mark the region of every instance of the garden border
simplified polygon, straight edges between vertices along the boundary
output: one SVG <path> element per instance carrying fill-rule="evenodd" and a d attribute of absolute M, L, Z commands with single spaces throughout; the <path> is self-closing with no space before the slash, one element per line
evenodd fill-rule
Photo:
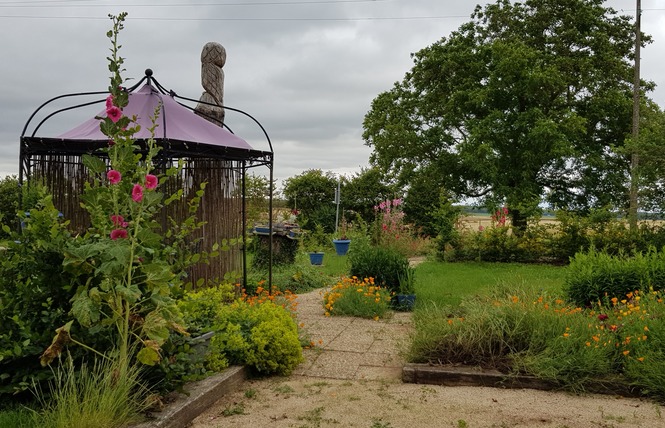
<path fill-rule="evenodd" d="M 220 373 L 198 381 L 186 384 L 184 388 L 185 393 L 178 394 L 177 398 L 166 406 L 164 410 L 154 414 L 155 419 L 134 426 L 133 428 L 181 428 L 187 425 L 211 406 L 224 395 L 235 391 L 244 381 L 247 377 L 247 370 L 241 366 L 233 366 Z"/>
<path fill-rule="evenodd" d="M 435 365 L 409 363 L 404 366 L 402 372 L 402 379 L 403 383 L 426 384 L 448 386 L 483 386 L 487 387 L 521 389 L 525 388 L 550 391 L 562 391 L 561 386 L 532 376 L 507 374 L 491 369 L 483 369 L 479 367 Z M 594 384 L 585 386 L 585 392 L 636 398 L 644 397 L 638 391 L 628 385 L 616 382 L 598 382 Z"/>

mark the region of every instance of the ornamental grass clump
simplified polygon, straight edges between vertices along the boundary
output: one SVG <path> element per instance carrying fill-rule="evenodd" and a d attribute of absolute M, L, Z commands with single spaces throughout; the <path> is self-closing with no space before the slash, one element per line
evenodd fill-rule
<path fill-rule="evenodd" d="M 388 311 L 391 298 L 391 293 L 385 288 L 375 285 L 373 278 L 368 278 L 360 279 L 354 276 L 350 278 L 344 278 L 324 294 L 324 300 L 323 304 L 326 316 L 337 315 L 348 315 L 377 320 L 385 315 Z"/>

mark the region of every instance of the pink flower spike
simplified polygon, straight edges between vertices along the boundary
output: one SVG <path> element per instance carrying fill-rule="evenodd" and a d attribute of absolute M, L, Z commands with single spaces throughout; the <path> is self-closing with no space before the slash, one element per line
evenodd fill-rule
<path fill-rule="evenodd" d="M 111 120 L 114 123 L 118 122 L 122 116 L 122 112 L 118 107 L 112 106 L 106 110 L 107 115 Z"/>
<path fill-rule="evenodd" d="M 120 182 L 122 177 L 120 172 L 116 170 L 109 170 L 107 173 L 107 177 L 110 183 L 114 185 Z"/>
<path fill-rule="evenodd" d="M 143 199 L 143 188 L 140 184 L 135 184 L 132 190 L 132 197 L 133 201 L 137 202 L 141 202 Z"/>
<path fill-rule="evenodd" d="M 106 108 L 107 110 L 113 107 L 113 95 L 109 95 L 106 100 Z"/>
<path fill-rule="evenodd" d="M 123 239 L 127 238 L 128 234 L 126 230 L 124 229 L 115 229 L 110 233 L 110 237 L 112 240 Z"/>
<path fill-rule="evenodd" d="M 126 222 L 124 220 L 123 216 L 119 215 L 111 215 L 110 218 L 114 226 L 119 227 L 117 226 L 127 227 L 125 226 Z"/>
<path fill-rule="evenodd" d="M 145 185 L 147 189 L 151 190 L 156 188 L 158 184 L 158 180 L 157 177 L 151 174 L 147 174 L 145 180 Z"/>

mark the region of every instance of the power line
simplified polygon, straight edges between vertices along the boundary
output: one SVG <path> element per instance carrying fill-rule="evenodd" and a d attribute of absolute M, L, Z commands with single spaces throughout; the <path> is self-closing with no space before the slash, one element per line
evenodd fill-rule
<path fill-rule="evenodd" d="M 166 21 L 375 21 L 408 20 L 451 19 L 469 18 L 469 15 L 442 15 L 440 16 L 419 16 L 397 17 L 378 17 L 338 18 L 187 18 L 179 17 L 175 18 L 159 17 L 127 17 L 126 20 Z M 108 20 L 108 16 L 45 16 L 23 15 L 0 15 L 0 19 L 5 18 L 30 19 L 68 19 L 91 20 Z"/>
<path fill-rule="evenodd" d="M 228 3 L 213 2 L 205 3 L 182 3 L 160 4 L 83 4 L 78 4 L 75 6 L 90 7 L 156 7 L 163 8 L 168 7 L 227 6 L 261 6 L 266 5 L 270 6 L 279 5 L 300 5 L 323 4 L 360 3 L 374 3 L 396 1 L 394 0 L 308 0 L 306 1 L 280 1 Z M 37 0 L 35 1 L 20 2 L 14 1 L 0 2 L 0 7 L 28 8 L 59 7 L 68 6 L 68 2 L 88 2 L 91 0 Z"/>

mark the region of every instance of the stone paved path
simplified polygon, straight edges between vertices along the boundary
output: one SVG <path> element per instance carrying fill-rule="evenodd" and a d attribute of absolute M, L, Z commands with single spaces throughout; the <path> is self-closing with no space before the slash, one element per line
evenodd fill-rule
<path fill-rule="evenodd" d="M 294 374 L 311 377 L 338 379 L 382 379 L 397 380 L 401 378 L 401 371 L 405 361 L 400 355 L 400 350 L 408 337 L 411 326 L 411 313 L 403 312 L 394 312 L 386 319 L 381 319 L 377 321 L 351 317 L 325 317 L 322 305 L 324 291 L 317 290 L 298 296 L 298 321 L 303 324 L 315 347 L 304 351 L 305 361 L 295 370 Z"/>

